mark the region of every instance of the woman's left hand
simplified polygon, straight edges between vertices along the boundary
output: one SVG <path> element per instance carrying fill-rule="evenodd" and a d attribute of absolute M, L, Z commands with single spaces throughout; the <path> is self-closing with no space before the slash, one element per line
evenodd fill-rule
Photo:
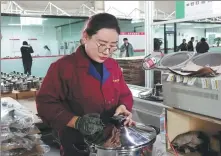
<path fill-rule="evenodd" d="M 120 107 L 119 105 L 115 112 L 114 116 L 121 115 L 123 115 L 127 117 L 125 123 L 124 121 L 124 125 L 126 125 L 130 126 L 135 124 L 135 123 L 132 119 L 132 113 L 128 111 L 124 105 L 120 105 Z"/>

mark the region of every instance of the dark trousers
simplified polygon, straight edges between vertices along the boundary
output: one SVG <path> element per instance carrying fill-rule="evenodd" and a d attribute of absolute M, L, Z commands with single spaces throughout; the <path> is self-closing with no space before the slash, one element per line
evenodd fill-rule
<path fill-rule="evenodd" d="M 31 73 L 32 61 L 28 61 L 30 62 L 23 62 L 24 72 L 26 74 L 31 75 Z"/>
<path fill-rule="evenodd" d="M 82 135 L 76 130 L 72 128 L 66 127 L 62 133 L 60 133 L 61 147 L 61 148 L 60 152 L 61 156 L 89 156 L 89 153 L 85 151 L 88 146 L 85 143 Z"/>

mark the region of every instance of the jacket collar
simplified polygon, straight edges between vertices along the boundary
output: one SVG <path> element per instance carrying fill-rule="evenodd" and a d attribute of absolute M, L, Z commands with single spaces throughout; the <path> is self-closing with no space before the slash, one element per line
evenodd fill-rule
<path fill-rule="evenodd" d="M 85 47 L 81 45 L 82 46 L 79 46 L 76 50 L 76 57 L 77 67 L 88 68 L 89 68 L 90 64 L 90 60 L 86 54 L 85 51 Z M 111 69 L 112 67 L 111 58 L 109 58 L 104 62 L 104 66 L 108 69 Z"/>

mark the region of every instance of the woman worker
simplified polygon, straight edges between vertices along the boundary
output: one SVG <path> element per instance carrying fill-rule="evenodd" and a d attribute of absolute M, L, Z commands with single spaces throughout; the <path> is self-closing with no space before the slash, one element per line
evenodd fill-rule
<path fill-rule="evenodd" d="M 51 64 L 49 69 L 36 98 L 38 112 L 43 121 L 59 132 L 62 147 L 61 154 L 63 156 L 87 156 L 90 154 L 86 154 L 79 151 L 84 144 L 84 136 L 93 136 L 99 138 L 96 134 L 103 131 L 101 116 L 110 116 L 122 114 L 128 117 L 124 125 L 131 125 L 133 121 L 131 112 L 133 104 L 132 94 L 126 84 L 122 74 L 121 69 L 116 61 L 109 57 L 117 50 L 118 40 L 118 35 L 120 34 L 120 30 L 117 19 L 112 15 L 104 13 L 94 15 L 90 18 L 83 33 L 83 45 L 80 45 L 76 51 L 76 53 L 66 56 Z"/>

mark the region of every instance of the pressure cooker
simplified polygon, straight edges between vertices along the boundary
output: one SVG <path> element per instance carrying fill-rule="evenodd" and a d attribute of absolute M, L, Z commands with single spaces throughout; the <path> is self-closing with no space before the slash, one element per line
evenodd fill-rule
<path fill-rule="evenodd" d="M 23 79 L 27 78 L 28 75 L 23 73 L 20 73 L 19 77 Z"/>
<path fill-rule="evenodd" d="M 124 126 L 123 122 L 127 119 L 124 116 L 121 115 L 114 117 L 112 117 L 110 121 L 111 121 L 109 125 L 105 128 L 104 133 L 106 135 L 102 141 L 94 143 L 92 138 L 85 137 L 85 141 L 88 147 L 83 150 L 83 151 L 79 149 L 80 152 L 89 152 L 91 156 L 151 156 L 152 154 L 153 145 L 156 140 L 157 135 L 159 132 L 156 128 L 150 125 L 145 125 L 140 123 L 136 123 L 136 125 L 130 127 Z M 110 129 L 108 130 L 106 132 L 106 129 Z"/>
<path fill-rule="evenodd" d="M 17 82 L 15 84 L 16 88 L 15 86 L 15 90 L 22 91 L 29 91 L 31 88 L 31 83 L 25 80 L 26 79 L 19 78 Z"/>
<path fill-rule="evenodd" d="M 7 78 L 7 74 L 5 73 L 1 73 L 1 78 L 5 80 Z"/>
<path fill-rule="evenodd" d="M 16 73 L 18 72 L 14 71 L 8 74 L 16 76 L 18 74 Z"/>
<path fill-rule="evenodd" d="M 8 74 L 7 73 L 5 80 L 7 81 L 11 81 L 12 77 L 12 75 Z"/>
<path fill-rule="evenodd" d="M 36 88 L 37 89 L 39 90 L 42 84 L 43 80 L 43 78 L 41 76 L 38 81 L 39 82 Z"/>
<path fill-rule="evenodd" d="M 5 80 L 1 83 L 1 93 L 6 94 L 7 93 L 11 93 L 13 90 L 13 84 Z"/>

